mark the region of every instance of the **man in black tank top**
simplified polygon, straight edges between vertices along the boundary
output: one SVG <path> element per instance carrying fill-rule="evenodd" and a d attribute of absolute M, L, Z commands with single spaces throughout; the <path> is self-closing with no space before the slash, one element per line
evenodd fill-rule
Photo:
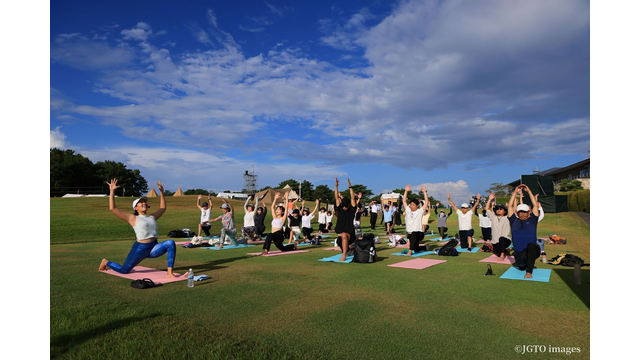
<path fill-rule="evenodd" d="M 348 182 L 350 193 L 350 199 L 346 198 L 340 199 L 340 195 L 338 190 L 339 182 L 337 178 L 335 180 L 335 199 L 337 219 L 335 231 L 338 236 L 337 243 L 342 251 L 342 255 L 339 261 L 345 261 L 349 250 L 349 245 L 355 242 L 356 237 L 355 234 L 354 220 L 356 212 L 356 201 L 354 192 L 351 186 L 350 180 L 348 178 Z"/>

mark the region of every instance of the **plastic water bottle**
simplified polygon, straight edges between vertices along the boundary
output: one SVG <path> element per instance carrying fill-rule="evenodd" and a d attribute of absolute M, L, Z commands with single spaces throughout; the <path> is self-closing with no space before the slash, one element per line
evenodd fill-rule
<path fill-rule="evenodd" d="M 190 267 L 188 274 L 188 287 L 194 287 L 194 274 L 192 269 Z"/>
<path fill-rule="evenodd" d="M 541 261 L 546 264 L 548 262 L 546 257 L 546 253 L 544 252 L 542 252 Z"/>

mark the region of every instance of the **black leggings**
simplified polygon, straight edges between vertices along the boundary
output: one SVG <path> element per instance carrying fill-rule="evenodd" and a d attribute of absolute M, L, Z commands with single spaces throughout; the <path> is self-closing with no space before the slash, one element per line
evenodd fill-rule
<path fill-rule="evenodd" d="M 537 244 L 529 243 L 525 251 L 518 253 L 514 253 L 515 261 L 516 259 L 515 265 L 521 270 L 526 270 L 527 273 L 532 273 L 535 263 L 536 259 L 540 256 L 540 248 Z"/>
<path fill-rule="evenodd" d="M 500 256 L 505 253 L 507 248 L 511 245 L 511 240 L 505 237 L 500 237 L 498 243 L 493 245 L 493 252 L 496 256 Z"/>
<path fill-rule="evenodd" d="M 324 234 L 325 233 L 327 232 L 326 228 L 326 224 L 324 223 L 319 223 L 319 232 Z"/>
<path fill-rule="evenodd" d="M 284 236 L 284 232 L 281 230 L 274 233 L 270 233 L 266 234 L 266 240 L 263 246 L 263 249 L 269 251 L 272 242 L 280 251 L 284 252 L 291 251 L 295 251 L 294 244 L 283 246 Z"/>
<path fill-rule="evenodd" d="M 486 228 L 487 227 L 481 227 L 482 234 L 483 240 L 485 240 L 486 241 L 491 239 L 491 229 L 490 227 Z"/>
<path fill-rule="evenodd" d="M 370 221 L 371 229 L 374 230 L 375 230 L 375 226 L 377 221 L 377 213 L 372 212 L 371 214 Z"/>
<path fill-rule="evenodd" d="M 303 237 L 309 240 L 313 239 L 312 238 L 312 234 L 313 230 L 314 229 L 310 228 L 303 227 L 302 229 Z"/>
<path fill-rule="evenodd" d="M 413 252 L 427 251 L 428 247 L 428 245 L 421 245 L 420 243 L 424 238 L 424 233 L 422 232 L 413 232 L 408 235 L 410 246 L 410 250 Z"/>
<path fill-rule="evenodd" d="M 261 238 L 264 233 L 264 231 L 267 229 L 263 226 L 257 226 L 256 229 L 255 235 Z"/>

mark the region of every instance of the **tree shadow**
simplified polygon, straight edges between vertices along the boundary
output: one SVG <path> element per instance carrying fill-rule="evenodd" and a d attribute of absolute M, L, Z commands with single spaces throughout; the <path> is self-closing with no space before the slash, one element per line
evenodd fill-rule
<path fill-rule="evenodd" d="M 51 359 L 64 355 L 72 348 L 92 339 L 106 334 L 118 329 L 126 327 L 133 323 L 161 316 L 160 312 L 152 315 L 131 317 L 111 322 L 101 326 L 78 333 L 61 335 L 52 338 L 50 342 L 50 355 Z"/>
<path fill-rule="evenodd" d="M 581 282 L 583 283 L 580 285 L 576 285 L 574 281 L 574 268 L 563 268 L 553 269 L 553 270 L 585 305 L 586 307 L 590 309 L 590 270 L 582 268 Z"/>

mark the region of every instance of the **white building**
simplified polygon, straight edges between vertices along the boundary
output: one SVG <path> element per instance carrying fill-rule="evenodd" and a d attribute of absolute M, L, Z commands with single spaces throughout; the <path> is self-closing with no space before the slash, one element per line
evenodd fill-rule
<path fill-rule="evenodd" d="M 248 196 L 247 194 L 239 193 L 218 193 L 217 196 L 218 198 L 235 199 L 243 199 L 243 200 L 248 198 Z"/>

